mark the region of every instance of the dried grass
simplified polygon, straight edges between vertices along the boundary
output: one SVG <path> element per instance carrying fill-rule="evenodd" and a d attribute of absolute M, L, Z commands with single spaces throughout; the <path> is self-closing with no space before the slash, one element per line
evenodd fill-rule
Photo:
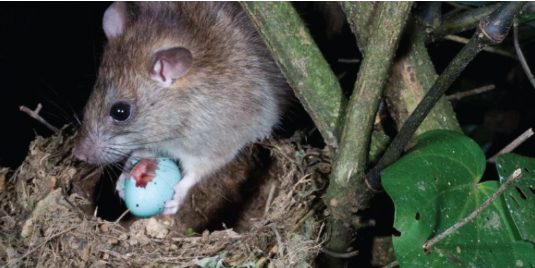
<path fill-rule="evenodd" d="M 73 146 L 73 134 L 64 128 L 59 134 L 49 138 L 38 137 L 31 144 L 27 158 L 17 170 L 6 176 L 6 170 L 0 170 L 0 267 L 99 267 L 103 266 L 124 267 L 214 267 L 219 263 L 226 267 L 247 265 L 251 267 L 260 266 L 270 262 L 273 267 L 303 267 L 314 266 L 313 261 L 319 250 L 321 242 L 319 235 L 321 223 L 321 194 L 326 186 L 326 175 L 331 167 L 327 152 L 320 149 L 300 145 L 301 138 L 290 140 L 267 140 L 257 146 L 269 149 L 273 161 L 268 171 L 271 179 L 256 190 L 258 198 L 251 200 L 242 207 L 243 212 L 234 229 L 249 230 L 239 233 L 229 229 L 206 231 L 199 235 L 188 235 L 175 228 L 176 223 L 164 218 L 139 219 L 130 224 L 105 221 L 93 216 L 89 189 L 85 194 L 80 185 L 73 186 L 73 181 L 87 181 L 88 177 L 97 175 L 102 171 L 74 160 L 71 154 Z M 267 210 L 263 207 L 271 191 L 273 197 Z M 252 219 L 251 215 L 257 215 L 259 210 L 265 216 Z M 205 220 L 201 214 L 191 212 L 192 216 Z M 202 203 L 191 206 L 202 207 Z M 276 184 L 276 191 L 270 190 Z"/>

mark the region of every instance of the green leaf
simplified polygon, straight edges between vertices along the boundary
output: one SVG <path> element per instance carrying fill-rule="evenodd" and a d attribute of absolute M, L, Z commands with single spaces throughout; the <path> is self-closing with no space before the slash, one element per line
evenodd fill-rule
<path fill-rule="evenodd" d="M 395 253 L 401 267 L 529 267 L 535 265 L 535 251 L 532 244 L 519 240 L 514 231 L 514 223 L 506 210 L 504 199 L 499 198 L 473 220 L 432 247 L 430 255 L 426 255 L 422 248 L 424 242 L 436 236 L 464 218 L 481 205 L 498 187 L 498 182 L 494 181 L 479 183 L 485 169 L 485 157 L 477 144 L 467 137 L 459 133 L 445 130 L 433 130 L 419 136 L 417 144 L 402 158 L 382 172 L 382 182 L 386 191 L 394 201 L 396 209 L 394 226 L 402 235 L 393 237 Z"/>
<path fill-rule="evenodd" d="M 505 154 L 499 156 L 496 162 L 496 166 L 499 174 L 501 183 L 505 182 L 510 175 L 518 168 L 522 168 L 522 177 L 517 180 L 510 186 L 506 190 L 504 194 L 505 201 L 519 232 L 523 239 L 533 242 L 535 242 L 535 163 L 535 159 L 529 158 L 514 154 Z"/>

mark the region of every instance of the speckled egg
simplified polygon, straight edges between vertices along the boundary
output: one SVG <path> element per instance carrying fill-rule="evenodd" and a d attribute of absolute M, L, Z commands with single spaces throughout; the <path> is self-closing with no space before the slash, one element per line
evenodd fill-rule
<path fill-rule="evenodd" d="M 135 164 L 131 174 L 130 178 L 125 181 L 123 185 L 126 206 L 129 208 L 131 213 L 139 217 L 150 217 L 161 213 L 164 209 L 165 202 L 173 198 L 174 192 L 173 186 L 177 184 L 181 179 L 180 171 L 178 167 L 172 160 L 165 158 L 155 158 L 151 159 L 144 159 Z"/>

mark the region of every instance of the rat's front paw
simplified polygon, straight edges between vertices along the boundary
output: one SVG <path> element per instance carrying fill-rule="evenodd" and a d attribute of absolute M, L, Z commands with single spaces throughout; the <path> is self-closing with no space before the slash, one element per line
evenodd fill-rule
<path fill-rule="evenodd" d="M 180 191 L 177 191 L 178 185 L 178 184 L 174 186 L 175 192 L 175 194 L 174 194 L 172 199 L 165 202 L 163 214 L 166 215 L 174 215 L 182 205 L 184 201 L 186 193 Z"/>
<path fill-rule="evenodd" d="M 181 206 L 182 206 L 189 191 L 197 182 L 196 177 L 190 174 L 185 176 L 180 182 L 173 186 L 174 194 L 172 199 L 168 201 L 164 205 L 164 210 L 163 215 L 172 215 L 176 213 Z"/>

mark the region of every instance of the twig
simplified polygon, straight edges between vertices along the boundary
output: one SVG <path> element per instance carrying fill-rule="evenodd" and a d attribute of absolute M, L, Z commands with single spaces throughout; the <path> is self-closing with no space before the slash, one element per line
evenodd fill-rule
<path fill-rule="evenodd" d="M 39 115 L 39 113 L 42 107 L 43 106 L 39 103 L 34 111 L 33 111 L 25 106 L 21 106 L 19 107 L 20 111 L 24 112 L 44 125 L 54 132 L 57 133 L 59 132 L 59 129 L 55 127 L 50 124 Z"/>
<path fill-rule="evenodd" d="M 532 136 L 533 136 L 534 132 L 531 127 L 523 133 L 508 145 L 492 157 L 487 160 L 487 162 L 491 163 L 495 163 L 498 156 L 502 154 L 511 152 L 512 151 Z"/>
<path fill-rule="evenodd" d="M 535 88 L 535 78 L 530 69 L 527 63 L 520 46 L 518 38 L 518 22 L 516 19 L 514 25 L 513 23 L 514 33 L 514 44 L 517 55 L 523 69 L 529 80 L 534 88 Z"/>
<path fill-rule="evenodd" d="M 323 222 L 320 227 L 319 232 L 318 230 L 318 235 L 316 239 L 316 243 L 318 243 L 320 238 L 321 238 L 322 233 L 325 226 L 325 222 Z"/>
<path fill-rule="evenodd" d="M 383 267 L 384 268 L 393 268 L 399 266 L 399 262 L 397 261 L 395 261 Z"/>
<path fill-rule="evenodd" d="M 313 215 L 314 215 L 315 211 L 320 208 L 324 205 L 324 203 L 320 201 L 321 202 L 317 202 L 305 215 L 294 225 L 290 231 L 290 233 L 294 233 L 298 231 L 301 227 L 302 224 L 309 218 Z"/>
<path fill-rule="evenodd" d="M 479 23 L 478 29 L 469 42 L 450 63 L 409 117 L 389 146 L 377 165 L 366 176 L 366 181 L 371 189 L 378 190 L 382 189 L 381 182 L 380 172 L 398 159 L 403 151 L 406 145 L 434 106 L 440 100 L 444 93 L 456 79 L 464 69 L 484 47 L 493 44 L 501 43 L 508 33 L 514 17 L 523 6 L 525 2 L 505 2 L 495 11 L 484 20 Z"/>
<path fill-rule="evenodd" d="M 360 63 L 361 61 L 361 59 L 349 59 L 339 58 L 338 61 L 340 63 Z"/>
<path fill-rule="evenodd" d="M 52 236 L 45 241 L 40 244 L 31 250 L 26 253 L 22 256 L 20 258 L 14 259 L 8 262 L 8 263 L 1 267 L 2 268 L 8 267 L 9 266 L 15 264 L 23 259 L 28 256 L 36 250 L 43 246 L 51 240 L 57 237 L 74 229 L 78 227 L 79 226 L 74 226 L 66 230 L 60 232 Z"/>
<path fill-rule="evenodd" d="M 276 187 L 274 182 L 271 187 L 269 195 L 266 203 L 264 212 L 263 219 L 265 219 L 267 215 L 273 199 Z"/>
<path fill-rule="evenodd" d="M 495 85 L 493 84 L 491 85 L 489 85 L 474 89 L 462 92 L 460 92 L 446 96 L 447 101 L 458 100 L 465 97 L 483 93 L 491 90 L 495 89 Z"/>
<path fill-rule="evenodd" d="M 497 48 L 491 47 L 486 47 L 482 50 L 492 53 L 493 53 L 507 57 L 515 60 L 519 60 L 519 58 L 513 54 L 512 54 L 508 52 Z M 464 44 L 467 44 L 469 41 L 469 39 L 462 37 L 454 35 L 448 35 L 444 37 L 444 39 Z"/>
<path fill-rule="evenodd" d="M 130 213 L 130 209 L 127 209 L 114 223 L 115 226 L 129 211 Z"/>
<path fill-rule="evenodd" d="M 284 250 L 283 246 L 282 239 L 275 225 L 271 225 L 271 227 L 276 236 L 277 243 L 278 247 L 278 253 L 280 258 L 282 258 Z"/>
<path fill-rule="evenodd" d="M 432 246 L 453 233 L 460 228 L 472 220 L 477 216 L 484 210 L 502 194 L 510 184 L 520 178 L 522 174 L 521 169 L 518 169 L 513 172 L 503 184 L 499 187 L 497 191 L 493 193 L 491 197 L 490 197 L 479 207 L 468 216 L 445 231 L 432 239 L 428 241 L 423 244 L 423 250 L 428 253 Z"/>
<path fill-rule="evenodd" d="M 320 250 L 324 253 L 328 255 L 333 257 L 342 259 L 346 258 L 350 258 L 358 255 L 359 251 L 358 250 L 350 252 L 344 253 L 342 253 L 334 252 L 322 247 Z"/>

